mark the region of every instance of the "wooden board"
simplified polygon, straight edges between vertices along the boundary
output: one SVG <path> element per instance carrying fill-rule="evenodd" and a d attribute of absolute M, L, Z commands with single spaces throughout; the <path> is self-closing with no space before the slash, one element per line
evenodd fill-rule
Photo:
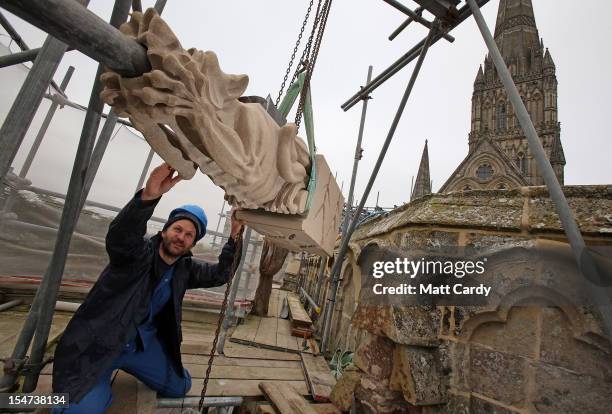
<path fill-rule="evenodd" d="M 304 309 L 298 298 L 294 293 L 290 293 L 287 297 L 290 313 L 290 317 L 295 326 L 309 327 L 312 325 L 312 321 Z"/>
<path fill-rule="evenodd" d="M 4 356 L 11 355 L 23 325 L 27 317 L 29 307 L 24 305 L 6 311 L 0 312 L 0 356 Z M 49 334 L 49 340 L 47 346 L 48 351 L 60 337 L 73 314 L 70 312 L 62 312 L 56 311 L 53 316 L 51 328 Z"/>
<path fill-rule="evenodd" d="M 301 370 L 302 365 L 301 361 L 273 360 L 249 358 L 232 358 L 222 355 L 218 355 L 214 357 L 213 366 L 230 366 L 253 367 L 293 368 L 300 368 Z M 208 356 L 187 354 L 182 356 L 182 362 L 186 365 L 207 365 L 208 361 Z"/>
<path fill-rule="evenodd" d="M 262 318 L 257 316 L 249 315 L 244 321 L 241 325 L 237 326 L 232 335 L 232 339 L 240 340 L 246 342 L 253 342 L 257 333 Z"/>
<path fill-rule="evenodd" d="M 213 379 L 209 380 L 207 392 L 206 396 L 228 396 L 259 397 L 264 395 L 259 387 L 260 380 L 230 379 Z M 38 385 L 35 391 L 36 394 L 47 394 L 51 393 L 51 375 L 40 375 Z M 305 381 L 266 381 L 274 383 L 283 383 L 291 385 L 299 394 L 307 396 L 309 395 L 308 387 Z M 192 387 L 188 393 L 188 396 L 195 396 L 199 397 L 201 395 L 202 383 L 199 381 L 193 381 Z"/>
<path fill-rule="evenodd" d="M 267 345 L 274 347 L 278 346 L 277 345 L 277 339 L 278 319 L 275 317 L 268 317 L 264 318 L 261 318 L 260 324 L 254 339 L 253 342 L 258 344 Z"/>
<path fill-rule="evenodd" d="M 291 385 L 283 383 L 262 382 L 258 385 L 264 393 L 267 399 L 271 401 L 280 414 L 317 414 L 316 412 L 308 403 Z"/>
<path fill-rule="evenodd" d="M 267 367 L 230 366 L 217 366 L 213 364 L 210 376 L 210 378 L 223 379 L 270 380 L 280 380 L 301 381 L 305 380 L 304 373 L 300 367 L 287 368 Z M 193 364 L 186 364 L 185 366 L 188 370 L 193 378 L 203 378 L 207 369 L 207 365 Z"/>
<path fill-rule="evenodd" d="M 313 409 L 319 414 L 343 414 L 337 407 L 330 403 L 322 403 L 320 404 L 310 404 Z M 269 404 L 266 403 L 257 405 L 257 414 L 277 414 L 277 411 Z"/>
<path fill-rule="evenodd" d="M 248 380 L 226 379 L 211 379 L 208 384 L 206 396 L 231 396 L 254 397 L 262 396 L 263 392 L 259 389 L 260 380 Z M 305 381 L 267 381 L 267 382 L 288 384 L 294 388 L 300 395 L 309 395 L 308 387 Z M 201 385 L 195 382 L 187 396 L 201 396 Z"/>
<path fill-rule="evenodd" d="M 328 365 L 325 359 L 321 356 L 315 356 L 308 354 L 301 354 L 304 370 L 309 387 L 314 400 L 320 402 L 328 402 L 332 390 L 336 383 L 336 379 L 332 376 Z"/>
<path fill-rule="evenodd" d="M 299 351 L 300 348 L 298 344 L 297 338 L 291 335 L 291 325 L 289 321 L 284 319 L 278 319 L 277 324 L 277 345 L 279 348 L 283 348 L 294 351 Z"/>
<path fill-rule="evenodd" d="M 225 356 L 232 358 L 250 358 L 272 360 L 299 361 L 301 360 L 299 354 L 265 349 L 251 347 L 239 344 L 230 343 L 226 343 L 224 350 Z"/>

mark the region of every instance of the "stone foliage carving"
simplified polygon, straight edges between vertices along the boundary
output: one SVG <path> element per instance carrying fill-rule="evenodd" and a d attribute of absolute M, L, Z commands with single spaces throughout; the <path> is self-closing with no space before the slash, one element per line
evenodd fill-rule
<path fill-rule="evenodd" d="M 126 78 L 109 70 L 100 77 L 104 87 L 101 97 L 104 102 L 112 106 L 120 116 L 128 116 L 133 124 L 144 136 L 153 149 L 185 179 L 192 178 L 198 168 L 210 177 L 215 184 L 223 188 L 231 205 L 249 208 L 264 208 L 269 211 L 294 214 L 304 212 L 307 195 L 306 186 L 311 165 L 305 141 L 299 138 L 294 123 L 279 127 L 259 103 L 242 103 L 238 99 L 248 86 L 248 77 L 244 75 L 230 75 L 222 72 L 215 52 L 192 49 L 185 50 L 170 28 L 153 8 L 144 13 L 134 12 L 129 22 L 121 26 L 121 32 L 145 45 L 152 70 L 138 77 Z"/>

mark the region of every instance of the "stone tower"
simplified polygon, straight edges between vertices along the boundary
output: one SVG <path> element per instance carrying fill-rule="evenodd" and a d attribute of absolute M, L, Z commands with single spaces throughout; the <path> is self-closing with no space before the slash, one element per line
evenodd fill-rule
<path fill-rule="evenodd" d="M 486 56 L 484 63 L 477 71 L 472 99 L 471 126 L 468 155 L 442 187 L 440 192 L 474 189 L 504 189 L 526 185 L 544 185 L 543 180 L 530 150 L 525 136 L 490 57 Z M 557 90 L 556 67 L 550 52 L 544 46 L 537 29 L 531 0 L 500 0 L 494 38 L 512 75 L 559 181 L 563 185 L 565 159 L 560 137 L 560 124 L 557 118 Z"/>
<path fill-rule="evenodd" d="M 410 201 L 422 197 L 426 195 L 431 194 L 431 184 L 429 164 L 428 149 L 428 144 L 426 139 L 421 159 L 414 187 L 411 194 Z"/>

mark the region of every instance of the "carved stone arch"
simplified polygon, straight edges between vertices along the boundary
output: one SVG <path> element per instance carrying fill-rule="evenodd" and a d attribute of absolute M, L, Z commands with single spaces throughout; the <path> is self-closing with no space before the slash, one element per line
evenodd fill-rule
<path fill-rule="evenodd" d="M 579 308 L 566 297 L 554 290 L 544 286 L 528 286 L 521 287 L 506 295 L 495 309 L 477 313 L 463 321 L 460 331 L 459 340 L 463 342 L 469 342 L 478 328 L 487 323 L 506 323 L 512 309 L 520 306 L 533 305 L 554 307 L 560 309 L 570 323 L 573 337 L 603 350 L 609 352 L 610 346 L 602 336 L 588 329 L 589 324 L 585 319 Z"/>
<path fill-rule="evenodd" d="M 473 179 L 469 177 L 463 177 L 454 184 L 452 188 L 449 188 L 449 191 L 468 191 L 482 188 L 482 184 Z"/>
<path fill-rule="evenodd" d="M 542 93 L 539 88 L 535 88 L 533 92 L 532 97 L 532 116 L 534 123 L 538 124 L 544 121 L 544 107 L 545 109 L 544 101 L 544 97 Z"/>

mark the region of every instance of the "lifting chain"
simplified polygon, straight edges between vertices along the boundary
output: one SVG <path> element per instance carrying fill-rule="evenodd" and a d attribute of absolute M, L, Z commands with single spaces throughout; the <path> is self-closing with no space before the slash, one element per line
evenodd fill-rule
<path fill-rule="evenodd" d="M 243 248 L 243 227 L 235 240 L 236 250 L 230 272 L 230 276 L 227 285 L 219 316 L 219 318 L 213 341 L 206 371 L 203 382 L 203 386 L 199 403 L 199 411 L 202 412 L 203 406 L 211 371 L 215 353 L 217 348 L 217 344 L 222 325 L 228 305 L 228 298 L 235 274 L 237 268 L 241 260 Z"/>
<path fill-rule="evenodd" d="M 308 8 L 303 22 L 295 45 L 282 83 L 275 104 L 277 108 L 278 108 L 289 74 L 294 63 L 296 53 L 297 53 L 302 37 L 310 15 L 314 0 L 310 0 Z"/>
<path fill-rule="evenodd" d="M 296 114 L 295 123 L 298 130 L 301 122 L 304 106 L 309 89 L 311 77 L 315 66 L 324 32 L 327 22 L 332 0 L 326 0 L 322 10 L 315 21 L 307 49 L 310 49 L 313 37 L 318 25 L 318 29 L 314 45 L 314 47 L 306 64 L 306 74 L 302 91 L 300 97 L 299 105 Z"/>

